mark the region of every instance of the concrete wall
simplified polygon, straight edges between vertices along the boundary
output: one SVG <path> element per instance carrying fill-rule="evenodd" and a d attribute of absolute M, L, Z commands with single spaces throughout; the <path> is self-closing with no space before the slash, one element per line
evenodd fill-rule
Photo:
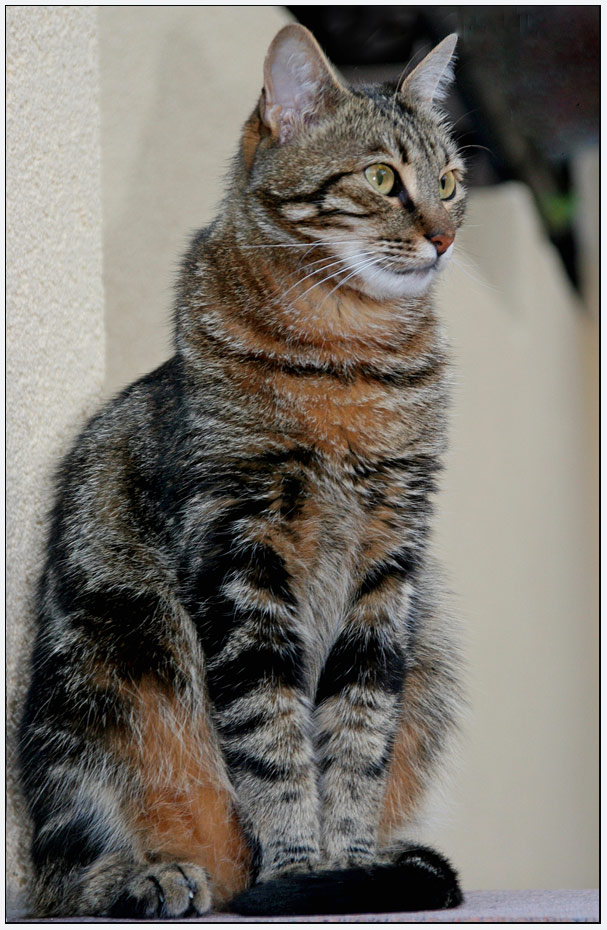
<path fill-rule="evenodd" d="M 191 233 L 211 220 L 223 191 L 224 176 L 242 124 L 255 105 L 261 88 L 264 53 L 277 30 L 289 19 L 281 7 L 103 7 L 99 9 L 101 79 L 104 239 L 104 281 L 106 297 L 107 355 L 107 388 L 114 391 L 166 359 L 171 339 L 170 311 L 175 270 Z"/>
<path fill-rule="evenodd" d="M 97 31 L 95 11 L 81 7 L 11 7 L 6 10 L 7 74 L 7 293 L 7 653 L 9 785 L 7 870 L 9 910 L 18 911 L 27 884 L 25 842 L 19 799 L 12 780 L 13 737 L 19 706 L 27 681 L 27 660 L 32 628 L 32 595 L 41 560 L 52 474 L 67 443 L 99 400 L 104 374 L 104 346 Z"/>
<path fill-rule="evenodd" d="M 440 503 L 438 539 L 467 627 L 471 690 L 471 716 L 455 798 L 460 802 L 450 828 L 440 838 L 459 865 L 467 888 L 591 887 L 598 882 L 598 662 L 596 435 L 597 322 L 571 290 L 558 258 L 539 228 L 530 194 L 523 186 L 510 184 L 474 195 L 454 266 L 441 282 L 441 307 L 453 341 L 457 378 L 451 445 Z"/>

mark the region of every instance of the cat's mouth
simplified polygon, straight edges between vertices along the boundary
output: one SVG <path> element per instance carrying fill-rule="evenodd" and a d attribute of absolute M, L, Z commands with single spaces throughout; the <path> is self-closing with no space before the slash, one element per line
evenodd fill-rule
<path fill-rule="evenodd" d="M 400 269 L 394 266 L 384 266 L 385 269 L 395 274 L 403 276 L 408 275 L 426 275 L 431 271 L 438 270 L 439 261 L 439 257 L 435 261 L 412 268 Z"/>

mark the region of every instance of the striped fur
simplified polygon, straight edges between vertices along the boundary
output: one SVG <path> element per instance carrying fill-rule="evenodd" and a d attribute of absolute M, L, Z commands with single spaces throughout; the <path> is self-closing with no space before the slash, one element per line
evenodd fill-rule
<path fill-rule="evenodd" d="M 184 261 L 175 306 L 175 357 L 111 401 L 88 425 L 61 466 L 38 605 L 39 629 L 21 735 L 23 779 L 34 826 L 35 908 L 38 915 L 186 916 L 224 905 L 248 887 L 272 889 L 293 872 L 318 883 L 318 875 L 343 876 L 377 875 L 380 891 L 393 879 L 419 891 L 394 899 L 404 909 L 420 901 L 442 907 L 459 901 L 456 878 L 439 856 L 422 848 L 407 854 L 407 842 L 459 718 L 458 647 L 429 551 L 432 500 L 444 450 L 449 378 L 447 346 L 431 302 L 431 283 L 450 252 L 434 243 L 451 241 L 464 213 L 463 167 L 441 116 L 423 96 L 449 69 L 453 40 L 446 40 L 395 94 L 381 88 L 354 91 L 341 86 L 308 32 L 291 25 L 277 35 L 267 57 L 264 95 L 245 127 L 217 220 L 195 238 Z M 364 168 L 377 162 L 391 165 L 398 181 L 391 196 L 380 195 L 365 179 Z M 448 202 L 439 198 L 439 177 L 453 169 L 458 189 Z M 355 900 L 381 911 L 381 900 Z"/>

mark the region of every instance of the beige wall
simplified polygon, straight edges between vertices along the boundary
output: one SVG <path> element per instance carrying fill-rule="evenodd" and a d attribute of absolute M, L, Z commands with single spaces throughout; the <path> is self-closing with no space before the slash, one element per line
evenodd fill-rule
<path fill-rule="evenodd" d="M 471 689 L 471 718 L 456 796 L 460 804 L 450 828 L 441 837 L 459 864 L 467 887 L 590 887 L 598 883 L 598 643 L 595 440 L 598 422 L 590 422 L 590 411 L 596 410 L 596 321 L 571 291 L 557 256 L 541 234 L 529 192 L 514 183 L 474 195 L 457 262 L 441 284 L 441 307 L 453 341 L 457 378 L 451 449 L 445 473 L 438 538 L 467 626 Z"/>
<path fill-rule="evenodd" d="M 9 7 L 7 11 L 7 221 L 6 232 L 7 258 L 7 652 L 9 787 L 7 869 L 9 910 L 14 913 L 20 909 L 26 884 L 24 837 L 19 799 L 12 783 L 13 738 L 19 705 L 27 682 L 26 661 L 32 630 L 32 595 L 41 559 L 52 473 L 67 443 L 99 400 L 104 373 L 104 336 L 103 313 L 97 34 L 95 10 L 83 8 Z"/>
<path fill-rule="evenodd" d="M 289 19 L 281 7 L 176 7 L 103 7 L 99 9 L 101 80 L 104 237 L 104 282 L 106 295 L 107 355 L 107 388 L 117 390 L 170 355 L 172 290 L 177 265 L 190 235 L 213 218 L 241 126 L 255 105 L 261 88 L 264 53 L 275 32 Z"/>

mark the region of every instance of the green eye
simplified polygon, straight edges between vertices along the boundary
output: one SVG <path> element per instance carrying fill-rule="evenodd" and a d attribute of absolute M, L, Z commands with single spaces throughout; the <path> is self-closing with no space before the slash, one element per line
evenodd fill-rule
<path fill-rule="evenodd" d="M 453 198 L 456 188 L 456 180 L 453 171 L 448 171 L 440 178 L 439 185 L 440 198 L 443 200 L 448 200 Z"/>
<path fill-rule="evenodd" d="M 374 164 L 365 169 L 364 174 L 367 180 L 374 189 L 381 194 L 388 195 L 394 186 L 395 180 L 395 176 L 394 172 L 389 166 L 382 164 Z"/>

